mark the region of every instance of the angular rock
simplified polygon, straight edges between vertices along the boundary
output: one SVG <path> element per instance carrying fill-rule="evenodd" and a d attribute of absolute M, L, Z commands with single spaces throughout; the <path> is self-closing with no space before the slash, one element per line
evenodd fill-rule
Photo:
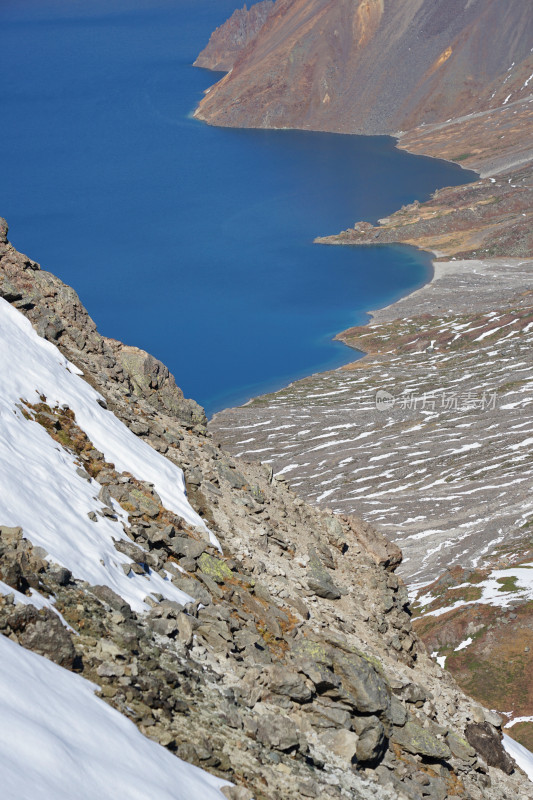
<path fill-rule="evenodd" d="M 253 793 L 244 787 L 238 786 L 223 786 L 220 790 L 223 795 L 229 800 L 253 800 Z"/>
<path fill-rule="evenodd" d="M 305 664 L 309 663 L 332 669 L 333 667 L 332 648 L 322 642 L 313 641 L 312 639 L 300 638 L 294 644 L 292 650 L 292 655 L 295 660 Z"/>
<path fill-rule="evenodd" d="M 340 699 L 344 696 L 344 692 L 341 679 L 330 669 L 320 664 L 315 663 L 310 660 L 305 660 L 298 663 L 299 669 L 314 683 L 317 694 L 334 699 Z"/>
<path fill-rule="evenodd" d="M 187 484 L 194 486 L 200 486 L 202 482 L 203 478 L 202 472 L 198 468 L 194 468 L 187 471 L 185 478 Z"/>
<path fill-rule="evenodd" d="M 272 665 L 265 670 L 264 677 L 271 692 L 288 697 L 295 702 L 300 703 L 305 703 L 309 701 L 313 694 L 300 675 L 287 669 L 285 666 L 277 665 Z"/>
<path fill-rule="evenodd" d="M 192 644 L 193 636 L 193 627 L 190 616 L 184 614 L 179 614 L 177 619 L 178 627 L 178 638 L 187 648 Z"/>
<path fill-rule="evenodd" d="M 231 468 L 226 464 L 220 463 L 217 467 L 220 477 L 227 481 L 233 489 L 241 489 L 247 484 L 246 480 L 242 474 L 235 469 Z"/>
<path fill-rule="evenodd" d="M 147 435 L 150 431 L 149 427 L 146 423 L 139 421 L 135 421 L 130 424 L 130 429 L 135 435 L 142 436 Z"/>
<path fill-rule="evenodd" d="M 314 548 L 309 548 L 309 558 L 307 582 L 309 589 L 318 596 L 327 599 L 338 599 L 342 596 L 342 592 L 335 584 L 331 576 L 322 563 Z"/>
<path fill-rule="evenodd" d="M 206 575 L 216 582 L 221 584 L 233 576 L 232 571 L 226 562 L 219 558 L 214 557 L 204 552 L 200 557 L 198 561 L 198 566 L 202 573 Z"/>
<path fill-rule="evenodd" d="M 364 549 L 371 557 L 377 565 L 382 566 L 388 570 L 394 571 L 402 560 L 402 554 L 400 548 L 396 545 L 388 540 L 381 532 L 365 521 L 351 517 L 343 518 L 349 523 L 352 531 Z"/>
<path fill-rule="evenodd" d="M 123 665 L 115 663 L 111 661 L 104 661 L 98 666 L 97 670 L 97 674 L 101 677 L 121 677 L 125 674 L 125 670 Z"/>
<path fill-rule="evenodd" d="M 172 637 L 179 629 L 179 625 L 177 620 L 169 617 L 170 618 L 159 618 L 152 620 L 151 626 L 157 634 L 168 637 Z"/>
<path fill-rule="evenodd" d="M 11 546 L 14 546 L 23 539 L 23 532 L 21 527 L 16 527 L 0 526 L 0 538 L 2 542 Z"/>
<path fill-rule="evenodd" d="M 163 527 L 156 524 L 152 524 L 148 527 L 143 529 L 143 535 L 148 542 L 150 548 L 159 549 L 171 550 L 171 534 L 173 534 L 174 529 L 170 526 Z"/>
<path fill-rule="evenodd" d="M 394 695 L 392 695 L 391 700 L 391 720 L 394 725 L 398 726 L 402 726 L 406 723 L 407 719 L 407 712 L 404 706 L 398 698 Z"/>
<path fill-rule="evenodd" d="M 200 603 L 206 606 L 211 604 L 212 598 L 207 589 L 197 580 L 179 574 L 172 578 L 172 583 L 195 600 Z"/>
<path fill-rule="evenodd" d="M 198 580 L 202 582 L 211 596 L 220 599 L 223 597 L 223 593 L 214 579 L 208 575 L 205 574 L 200 571 L 197 571 L 196 576 Z"/>
<path fill-rule="evenodd" d="M 0 564 L 0 579 L 9 586 L 23 593 L 27 590 L 29 584 L 25 576 L 19 563 L 15 562 Z"/>
<path fill-rule="evenodd" d="M 7 618 L 8 625 L 17 636 L 19 643 L 26 648 L 53 661 L 63 667 L 73 669 L 77 666 L 78 658 L 70 635 L 56 614 L 48 608 L 39 611 L 32 605 L 16 606 L 15 611 Z"/>
<path fill-rule="evenodd" d="M 503 721 L 501 716 L 495 712 L 489 710 L 485 710 L 484 715 L 484 720 L 494 727 L 498 729 L 502 728 L 502 723 Z M 513 618 L 511 614 L 509 618 Z"/>
<path fill-rule="evenodd" d="M 380 675 L 372 664 L 361 656 L 355 653 L 351 654 L 342 652 L 334 649 L 333 654 L 335 674 L 341 678 L 343 687 L 345 691 L 345 701 L 350 703 L 360 713 L 383 713 L 390 718 L 391 696 L 391 690 L 384 678 Z"/>
<path fill-rule="evenodd" d="M 161 508 L 160 504 L 156 500 L 140 491 L 141 490 L 135 488 L 130 490 L 129 499 L 132 502 L 137 506 L 142 513 L 151 518 L 155 518 L 159 515 Z"/>
<path fill-rule="evenodd" d="M 391 739 L 404 750 L 410 753 L 424 756 L 428 758 L 437 760 L 450 758 L 451 754 L 450 749 L 446 743 L 437 738 L 435 734 L 413 721 L 409 720 L 403 727 L 394 727 Z"/>
<path fill-rule="evenodd" d="M 51 565 L 48 573 L 51 578 L 60 586 L 67 586 L 71 580 L 72 574 L 70 570 L 65 567 L 60 566 L 56 565 Z"/>
<path fill-rule="evenodd" d="M 328 516 L 325 522 L 325 526 L 330 543 L 342 551 L 347 547 L 347 539 L 342 526 L 340 522 L 336 516 Z"/>
<path fill-rule="evenodd" d="M 355 760 L 356 751 L 358 740 L 358 735 L 351 731 L 343 729 L 338 731 L 325 733 L 320 736 L 322 743 L 336 755 L 350 764 Z"/>
<path fill-rule="evenodd" d="M 101 601 L 120 613 L 127 619 L 131 618 L 132 614 L 132 610 L 127 602 L 109 587 L 105 585 L 97 585 L 90 587 L 91 592 Z"/>
<path fill-rule="evenodd" d="M 373 716 L 357 718 L 353 721 L 353 725 L 358 735 L 356 750 L 357 761 L 365 763 L 374 763 L 380 760 L 386 748 L 387 741 L 383 724 L 376 716 L 372 715 Z"/>
<path fill-rule="evenodd" d="M 116 550 L 131 558 L 134 563 L 139 564 L 155 566 L 156 560 L 152 555 L 143 550 L 132 542 L 128 540 L 114 540 L 114 546 Z"/>
<path fill-rule="evenodd" d="M 418 684 L 414 683 L 410 683 L 402 690 L 402 695 L 405 701 L 413 704 L 421 707 L 427 698 L 426 690 Z"/>
<path fill-rule="evenodd" d="M 446 734 L 446 741 L 450 749 L 453 756 L 467 762 L 469 762 L 475 758 L 476 752 L 473 747 L 470 746 L 466 740 L 450 731 Z"/>
<path fill-rule="evenodd" d="M 170 550 L 178 557 L 182 557 L 194 559 L 198 559 L 206 549 L 207 543 L 199 541 L 187 536 L 177 536 L 172 539 L 170 546 Z"/>
<path fill-rule="evenodd" d="M 322 698 L 304 706 L 304 709 L 314 727 L 325 728 L 343 728 L 350 729 L 353 710 L 348 710 L 346 706 L 332 702 L 328 703 Z"/>
<path fill-rule="evenodd" d="M 265 496 L 263 492 L 260 487 L 254 484 L 249 487 L 249 492 L 252 497 L 255 501 L 255 502 L 260 504 L 264 504 L 265 500 Z"/>
<path fill-rule="evenodd" d="M 476 752 L 482 756 L 489 766 L 495 767 L 501 770 L 507 774 L 511 774 L 514 770 L 515 766 L 514 762 L 504 749 L 502 743 L 501 734 L 491 725 L 487 722 L 482 723 L 473 723 L 467 726 L 465 730 L 465 736 L 469 744 L 473 747 Z"/>
<path fill-rule="evenodd" d="M 185 423 L 192 425 L 205 425 L 206 421 L 205 412 L 195 401 L 184 398 L 183 393 L 176 385 L 174 378 L 166 366 L 152 356 L 136 347 L 121 345 L 118 349 L 117 355 L 121 366 L 131 383 L 135 394 L 147 398 L 151 405 L 177 417 Z"/>
<path fill-rule="evenodd" d="M 297 728 L 290 720 L 284 717 L 271 715 L 270 714 L 259 717 L 256 736 L 258 740 L 267 747 L 285 752 L 299 748 L 299 737 Z"/>

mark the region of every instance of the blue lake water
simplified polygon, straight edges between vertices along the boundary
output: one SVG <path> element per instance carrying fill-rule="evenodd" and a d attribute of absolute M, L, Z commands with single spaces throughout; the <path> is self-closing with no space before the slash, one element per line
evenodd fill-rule
<path fill-rule="evenodd" d="M 102 333 L 148 350 L 167 364 L 187 396 L 193 396 L 211 412 L 280 386 L 295 378 L 354 360 L 354 352 L 330 339 L 338 330 L 366 321 L 365 311 L 387 304 L 424 283 L 432 273 L 428 256 L 406 247 L 331 248 L 311 244 L 314 236 L 337 232 L 362 219 L 372 221 L 415 199 L 425 199 L 437 186 L 464 184 L 472 175 L 451 164 L 398 151 L 388 137 L 357 137 L 308 132 L 219 129 L 192 120 L 191 113 L 204 91 L 219 76 L 190 66 L 212 31 L 238 6 L 238 0 L 54 0 L 4 0 L 0 3 L 2 95 L 0 213 L 9 223 L 11 242 L 76 288 Z"/>

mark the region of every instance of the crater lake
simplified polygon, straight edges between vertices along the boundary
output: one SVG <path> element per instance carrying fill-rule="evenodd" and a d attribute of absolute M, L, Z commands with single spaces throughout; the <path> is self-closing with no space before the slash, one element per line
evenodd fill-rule
<path fill-rule="evenodd" d="M 84 4 L 66 0 L 3 0 L 0 8 L 2 91 L 0 214 L 8 219 L 11 242 L 75 288 L 103 334 L 147 350 L 168 365 L 186 396 L 193 397 L 211 413 L 304 376 L 353 361 L 357 354 L 331 338 L 339 331 L 366 320 L 368 310 L 382 307 L 425 283 L 433 274 L 429 256 L 406 246 L 346 248 L 312 245 L 315 236 L 338 232 L 359 220 L 375 221 L 406 203 L 427 198 L 437 187 L 466 183 L 473 175 L 452 164 L 397 151 L 390 137 L 364 137 L 285 130 L 245 130 L 208 127 L 191 116 L 205 90 L 222 76 L 191 66 L 216 26 L 221 25 L 237 6 L 236 0 L 99 0 Z"/>

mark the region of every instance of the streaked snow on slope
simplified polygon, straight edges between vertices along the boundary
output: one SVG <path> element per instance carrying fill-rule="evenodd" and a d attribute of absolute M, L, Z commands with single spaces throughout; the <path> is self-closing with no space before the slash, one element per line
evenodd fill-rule
<path fill-rule="evenodd" d="M 435 594 L 431 590 L 417 596 L 416 586 L 412 588 L 413 600 L 416 600 L 417 615 L 421 617 L 438 617 L 461 608 L 476 605 L 487 605 L 507 609 L 514 609 L 517 604 L 523 604 L 533 600 L 533 563 L 522 563 L 499 569 L 488 569 L 485 579 L 476 579 L 474 583 L 463 583 L 453 586 L 454 592 L 475 588 L 479 595 L 476 599 L 466 600 L 462 599 L 442 605 L 442 598 L 438 585 Z M 458 646 L 456 650 L 462 649 L 473 642 L 471 637 Z M 431 607 L 435 602 L 439 604 L 435 609 Z"/>
<path fill-rule="evenodd" d="M 293 489 L 309 501 L 326 505 L 338 513 L 353 513 L 375 523 L 403 549 L 404 561 L 399 572 L 412 583 L 429 583 L 453 563 L 475 566 L 501 541 L 514 538 L 533 518 L 531 487 L 533 480 L 533 420 L 533 310 L 526 304 L 518 309 L 481 314 L 436 316 L 372 324 L 357 337 L 364 349 L 367 335 L 381 353 L 352 370 L 340 370 L 310 377 L 253 404 L 215 416 L 210 426 L 217 438 L 235 455 L 270 463 L 276 474 L 285 473 Z M 405 351 L 398 352 L 397 341 L 410 342 Z M 239 426 L 238 438 L 231 426 Z"/>
<path fill-rule="evenodd" d="M 75 412 L 77 423 L 92 442 L 119 471 L 127 471 L 140 480 L 151 482 L 167 508 L 191 524 L 205 530 L 205 525 L 187 501 L 182 471 L 136 436 L 111 413 L 98 405 L 99 394 L 79 376 L 79 370 L 67 361 L 55 346 L 39 337 L 24 316 L 0 298 L 0 486 L 0 524 L 22 527 L 26 537 L 46 550 L 52 560 L 70 569 L 75 577 L 93 584 L 105 584 L 119 594 L 136 610 L 145 609 L 144 598 L 153 592 L 186 604 L 191 598 L 154 571 L 147 575 L 125 575 L 121 565 L 127 559 L 114 548 L 113 539 L 126 539 L 119 513 L 116 519 L 100 516 L 95 523 L 87 515 L 104 507 L 97 497 L 100 485 L 77 474 L 75 458 L 52 439 L 41 425 L 25 418 L 17 406 L 21 400 L 36 404 L 42 394 L 50 406 L 66 405 Z"/>
<path fill-rule="evenodd" d="M 516 762 L 523 771 L 528 775 L 529 779 L 533 782 L 533 753 L 504 733 L 503 738 L 503 744 L 505 749 Z"/>

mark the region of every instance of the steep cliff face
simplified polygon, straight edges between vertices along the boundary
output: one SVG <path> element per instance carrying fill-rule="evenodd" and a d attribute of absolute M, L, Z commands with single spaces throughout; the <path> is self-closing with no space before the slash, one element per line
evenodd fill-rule
<path fill-rule="evenodd" d="M 242 9 L 236 9 L 226 23 L 215 30 L 210 38 L 209 43 L 200 54 L 194 63 L 194 66 L 219 71 L 230 71 L 237 59 L 245 48 L 257 35 L 274 7 L 274 0 L 262 0 L 248 9 L 245 3 Z"/>
<path fill-rule="evenodd" d="M 518 0 L 503 4 L 497 0 L 362 0 L 277 0 L 265 23 L 236 59 L 232 50 L 232 72 L 211 89 L 198 108 L 195 116 L 212 124 L 243 127 L 289 127 L 357 133 L 388 133 L 408 129 L 419 123 L 431 123 L 503 102 L 496 93 L 511 66 L 524 63 L 524 82 L 533 39 L 533 17 L 530 0 Z M 217 47 L 221 48 L 224 38 L 232 41 L 234 25 L 228 23 L 217 32 Z"/>

